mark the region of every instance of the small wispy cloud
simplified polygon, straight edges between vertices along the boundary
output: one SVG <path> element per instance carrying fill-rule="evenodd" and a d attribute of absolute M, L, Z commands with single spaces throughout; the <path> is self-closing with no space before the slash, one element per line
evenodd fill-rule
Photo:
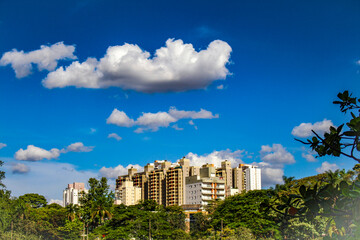
<path fill-rule="evenodd" d="M 118 141 L 122 140 L 122 136 L 121 138 L 118 134 L 114 133 L 112 133 L 108 135 L 108 138 L 113 138 L 117 140 Z"/>
<path fill-rule="evenodd" d="M 11 169 L 12 173 L 15 174 L 24 174 L 29 172 L 30 170 L 30 168 L 26 165 L 21 163 L 17 163 L 13 165 Z"/>
<path fill-rule="evenodd" d="M 223 90 L 224 89 L 224 85 L 220 84 L 222 85 L 218 85 L 216 88 L 219 90 Z"/>

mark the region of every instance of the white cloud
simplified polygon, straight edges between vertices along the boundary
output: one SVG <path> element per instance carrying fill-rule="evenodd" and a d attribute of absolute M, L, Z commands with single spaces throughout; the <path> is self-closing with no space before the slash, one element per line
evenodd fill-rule
<path fill-rule="evenodd" d="M 134 124 L 134 120 L 129 118 L 126 114 L 126 113 L 115 108 L 111 114 L 108 118 L 106 122 L 108 124 L 112 124 L 123 127 L 132 127 Z"/>
<path fill-rule="evenodd" d="M 17 163 L 13 165 L 12 168 L 12 173 L 15 174 L 22 174 L 27 173 L 31 170 L 30 169 L 27 165 L 21 163 Z"/>
<path fill-rule="evenodd" d="M 25 148 L 25 150 L 21 148 L 16 152 L 14 156 L 16 160 L 31 161 L 37 161 L 45 159 L 55 159 L 59 157 L 61 153 L 76 152 L 88 152 L 92 151 L 94 147 L 92 146 L 86 146 L 81 142 L 76 142 L 63 149 L 52 148 L 51 150 L 47 150 L 37 147 L 33 145 L 28 145 L 26 150 Z"/>
<path fill-rule="evenodd" d="M 332 164 L 326 161 L 322 163 L 321 167 L 320 167 L 315 170 L 319 173 L 323 173 L 330 170 L 330 171 L 334 171 L 340 168 L 335 164 L 336 163 Z"/>
<path fill-rule="evenodd" d="M 208 119 L 219 118 L 219 115 L 203 109 L 199 111 L 190 111 L 178 110 L 174 107 L 170 107 L 168 112 L 146 113 L 142 113 L 142 115 L 138 117 L 136 121 L 128 117 L 126 113 L 115 108 L 107 120 L 107 124 L 114 124 L 122 127 L 126 127 L 139 126 L 134 132 L 138 133 L 142 133 L 146 131 L 158 131 L 160 127 L 169 127 L 171 123 L 175 123 L 182 119 Z M 176 124 L 172 126 L 177 130 L 181 130 L 179 129 Z M 192 120 L 188 123 L 194 125 Z"/>
<path fill-rule="evenodd" d="M 198 52 L 193 48 L 192 44 L 184 44 L 182 40 L 167 39 L 166 46 L 156 50 L 155 55 L 151 58 L 150 53 L 142 50 L 139 46 L 126 43 L 120 46 L 110 46 L 107 51 L 104 57 L 99 60 L 93 58 L 89 58 L 83 63 L 76 61 L 66 68 L 60 67 L 55 71 L 48 74 L 43 81 L 43 85 L 47 88 L 60 88 L 71 86 L 89 88 L 99 88 L 118 87 L 137 91 L 150 93 L 157 92 L 176 92 L 197 89 L 201 89 L 206 87 L 216 80 L 225 79 L 229 72 L 226 66 L 229 60 L 232 49 L 226 42 L 220 40 L 216 40 L 210 43 L 207 49 Z"/>
<path fill-rule="evenodd" d="M 103 167 L 99 170 L 100 175 L 103 177 L 109 178 L 111 179 L 115 179 L 119 176 L 128 174 L 128 169 L 132 167 L 136 168 L 138 171 L 139 172 L 143 171 L 143 167 L 137 164 L 136 165 L 130 164 L 128 166 L 124 167 L 123 165 L 119 165 L 114 168 L 110 167 L 109 168 Z"/>
<path fill-rule="evenodd" d="M 169 111 L 169 114 L 175 118 L 178 119 L 208 119 L 219 118 L 219 115 L 217 114 L 213 115 L 212 112 L 202 109 L 201 110 L 197 112 L 195 111 L 190 111 L 178 110 L 174 107 L 171 107 Z"/>
<path fill-rule="evenodd" d="M 265 145 L 261 146 L 260 155 L 261 159 L 265 162 L 267 162 L 276 165 L 288 164 L 292 164 L 296 162 L 295 161 L 294 156 L 290 153 L 280 144 L 273 144 L 271 148 L 269 145 Z"/>
<path fill-rule="evenodd" d="M 26 174 L 18 175 L 20 174 L 12 174 L 11 168 L 14 162 L 7 161 L 4 165 L 4 168 L 7 173 L 3 183 L 6 185 L 7 189 L 11 190 L 12 196 L 19 196 L 28 193 L 37 193 L 45 196 L 48 200 L 53 199 L 62 199 L 62 192 L 67 186 L 67 184 L 75 182 L 82 182 L 86 184 L 91 177 L 98 177 L 98 171 L 78 170 L 76 166 L 68 163 L 50 162 L 39 161 L 37 162 L 31 162 L 31 170 Z"/>
<path fill-rule="evenodd" d="M 153 131 L 157 131 L 160 127 L 168 127 L 170 123 L 175 123 L 178 119 L 175 118 L 169 114 L 165 112 L 158 112 L 156 113 L 142 113 L 142 115 L 136 120 L 136 124 L 144 127 Z"/>
<path fill-rule="evenodd" d="M 64 153 L 69 152 L 88 152 L 92 151 L 94 147 L 92 146 L 83 146 L 85 145 L 81 142 L 78 142 L 71 144 L 66 148 L 67 149 L 63 151 Z"/>
<path fill-rule="evenodd" d="M 17 160 L 30 161 L 38 161 L 44 159 L 49 159 L 47 160 L 54 159 L 60 156 L 60 150 L 55 148 L 54 148 L 50 150 L 49 151 L 35 146 L 33 145 L 29 145 L 28 144 L 27 149 L 23 150 L 22 148 L 15 153 L 15 159 Z"/>
<path fill-rule="evenodd" d="M 302 153 L 302 157 L 308 161 L 309 162 L 317 162 L 317 160 L 312 153 Z"/>
<path fill-rule="evenodd" d="M 324 119 L 323 121 L 314 123 L 315 124 L 309 123 L 302 123 L 298 126 L 294 127 L 291 133 L 293 135 L 297 137 L 302 137 L 302 138 L 311 136 L 312 134 L 313 136 L 312 130 L 321 135 L 322 134 L 329 131 L 330 126 L 334 126 L 331 120 Z"/>
<path fill-rule="evenodd" d="M 357 60 L 356 63 L 358 65 L 360 65 L 360 60 Z"/>
<path fill-rule="evenodd" d="M 1 143 L 0 144 L 0 149 L 1 149 L 7 146 L 7 144 Z"/>
<path fill-rule="evenodd" d="M 208 163 L 210 164 L 214 164 L 216 167 L 220 167 L 222 161 L 226 160 L 230 161 L 233 167 L 239 166 L 237 165 L 244 162 L 240 159 L 243 157 L 244 150 L 237 150 L 233 152 L 229 149 L 225 149 L 227 150 L 216 151 L 216 150 L 209 154 L 199 155 L 191 152 L 186 155 L 185 157 L 189 159 L 190 159 L 190 165 L 195 166 L 201 166 Z"/>
<path fill-rule="evenodd" d="M 112 133 L 108 135 L 108 138 L 113 138 L 117 140 L 118 141 L 122 140 L 122 136 L 121 138 L 118 134 L 114 133 Z"/>
<path fill-rule="evenodd" d="M 11 51 L 4 53 L 0 61 L 0 65 L 4 66 L 10 64 L 14 70 L 17 78 L 22 78 L 27 76 L 31 74 L 33 68 L 32 64 L 36 64 L 39 71 L 46 70 L 51 71 L 55 69 L 59 60 L 64 60 L 75 59 L 77 58 L 73 54 L 75 50 L 75 47 L 71 45 L 64 45 L 62 41 L 49 46 L 42 45 L 39 50 L 29 51 L 31 52 L 24 53 L 24 51 L 17 51 L 15 48 Z"/>
<path fill-rule="evenodd" d="M 93 128 L 90 128 L 90 134 L 93 134 L 97 132 L 97 129 Z"/>
<path fill-rule="evenodd" d="M 223 90 L 224 89 L 224 85 L 222 83 L 220 86 L 219 84 L 216 88 L 219 90 Z"/>
<path fill-rule="evenodd" d="M 281 184 L 283 183 L 283 179 L 282 178 L 284 174 L 284 171 L 282 167 L 278 166 L 274 166 L 270 163 L 265 162 L 262 162 L 258 163 L 253 163 L 253 165 L 255 165 L 261 168 L 261 175 L 262 187 L 269 187 L 277 184 Z"/>
<path fill-rule="evenodd" d="M 178 131 L 180 131 L 184 130 L 184 128 L 180 128 L 177 124 L 175 124 L 171 127 Z"/>
<path fill-rule="evenodd" d="M 191 125 L 195 125 L 195 124 L 192 119 L 191 121 L 190 119 L 189 124 Z"/>
<path fill-rule="evenodd" d="M 260 155 L 262 162 L 258 163 L 253 163 L 261 168 L 262 176 L 262 187 L 268 187 L 277 184 L 283 184 L 284 166 L 286 164 L 291 164 L 295 163 L 294 156 L 290 153 L 280 144 L 273 144 L 272 146 L 266 145 L 261 146 Z"/>
<path fill-rule="evenodd" d="M 63 206 L 63 200 L 55 199 L 51 199 L 48 201 L 48 205 L 49 204 L 55 203 L 61 206 Z"/>

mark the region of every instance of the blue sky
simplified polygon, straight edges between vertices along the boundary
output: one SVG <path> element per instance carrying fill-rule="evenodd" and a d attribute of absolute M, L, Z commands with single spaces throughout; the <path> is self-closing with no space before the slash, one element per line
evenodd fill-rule
<path fill-rule="evenodd" d="M 300 177 L 310 176 L 327 169 L 350 168 L 356 163 L 345 158 L 329 158 L 313 159 L 308 151 L 293 137 L 308 136 L 309 129 L 314 128 L 321 132 L 332 124 L 338 126 L 347 119 L 332 103 L 339 91 L 348 90 L 360 97 L 360 76 L 360 1 L 354 1 L 152 1 L 4 1 L 0 2 L 0 110 L 0 159 L 5 162 L 6 178 L 5 183 L 15 196 L 35 191 L 51 199 L 60 199 L 67 183 L 86 180 L 90 177 L 106 176 L 110 178 L 125 173 L 129 163 L 142 166 L 149 162 L 166 159 L 175 162 L 183 156 L 188 156 L 195 165 L 210 162 L 217 164 L 224 159 L 230 159 L 234 166 L 241 162 L 258 164 L 263 170 L 263 187 L 279 183 L 282 175 Z"/>

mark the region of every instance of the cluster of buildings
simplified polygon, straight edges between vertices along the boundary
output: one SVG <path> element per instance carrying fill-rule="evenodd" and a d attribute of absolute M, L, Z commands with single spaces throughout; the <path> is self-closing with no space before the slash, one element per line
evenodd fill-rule
<path fill-rule="evenodd" d="M 216 168 L 213 164 L 206 164 L 202 166 L 190 166 L 190 160 L 184 157 L 175 164 L 165 160 L 147 164 L 142 172 L 138 172 L 134 167 L 130 168 L 127 175 L 120 176 L 116 179 L 115 198 L 115 204 L 134 205 L 143 200 L 151 199 L 164 206 L 179 205 L 185 208 L 193 206 L 201 207 L 207 205 L 210 201 L 218 199 L 221 200 L 228 196 L 234 195 L 245 191 L 261 189 L 261 169 L 255 166 L 240 163 L 238 167 L 232 168 L 230 161 L 223 161 L 220 168 Z M 87 192 L 83 183 L 68 184 L 68 186 L 63 193 L 63 200 L 64 206 L 71 204 L 79 204 L 79 199 L 83 193 Z"/>
<path fill-rule="evenodd" d="M 226 197 L 245 191 L 261 189 L 261 169 L 253 165 L 239 164 L 238 167 L 232 168 L 230 161 L 223 161 L 220 168 L 216 168 L 213 164 L 206 164 L 201 167 L 195 166 L 190 166 L 190 160 L 184 157 L 174 164 L 165 160 L 147 164 L 142 172 L 138 172 L 136 168 L 130 168 L 127 175 L 119 176 L 116 180 L 115 199 L 115 204 L 133 205 L 142 200 L 153 199 L 159 204 L 167 206 L 174 205 L 186 206 L 193 205 L 197 205 L 202 206 L 207 205 L 210 201 L 218 199 L 222 200 Z"/>

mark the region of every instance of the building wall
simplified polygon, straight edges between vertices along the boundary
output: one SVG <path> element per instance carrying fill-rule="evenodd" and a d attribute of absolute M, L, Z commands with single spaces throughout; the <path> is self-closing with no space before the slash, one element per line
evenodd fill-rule
<path fill-rule="evenodd" d="M 182 196 L 183 196 L 182 202 L 185 203 L 186 199 L 186 191 L 185 187 L 186 183 L 186 177 L 189 177 L 190 175 L 190 160 L 184 157 L 183 158 L 179 160 L 179 165 L 181 166 L 182 170 L 182 192 L 183 192 Z"/>
<path fill-rule="evenodd" d="M 65 207 L 70 204 L 78 205 L 80 203 L 79 200 L 82 196 L 83 193 L 87 193 L 87 191 L 84 186 L 84 183 L 78 183 L 74 182 L 73 184 L 68 184 L 68 186 L 63 192 L 63 206 Z"/>
<path fill-rule="evenodd" d="M 217 177 L 205 178 L 200 178 L 200 176 L 191 176 L 186 179 L 186 188 L 187 196 L 185 204 L 198 204 L 207 205 L 210 201 L 214 200 L 219 199 L 221 200 L 225 198 L 225 180 L 221 179 Z"/>
<path fill-rule="evenodd" d="M 131 181 L 125 181 L 121 187 L 115 190 L 116 200 L 115 199 L 115 204 L 123 204 L 128 206 L 137 204 L 141 199 L 141 188 L 139 187 L 133 186 L 133 182 Z"/>
<path fill-rule="evenodd" d="M 246 191 L 261 189 L 261 170 L 258 168 L 253 166 L 249 166 L 249 167 L 245 169 L 246 189 Z"/>
<path fill-rule="evenodd" d="M 149 173 L 144 172 L 142 173 L 137 173 L 132 176 L 133 185 L 137 187 L 141 188 L 141 199 L 144 200 L 148 199 L 148 188 L 147 179 L 148 181 L 147 174 Z"/>
<path fill-rule="evenodd" d="M 155 200 L 158 204 L 165 205 L 166 205 L 166 194 L 165 187 L 166 187 L 164 170 L 155 170 L 151 172 L 150 171 L 148 178 L 148 199 L 150 199 Z"/>
<path fill-rule="evenodd" d="M 244 176 L 243 169 L 239 167 L 233 169 L 233 188 L 238 189 L 239 193 L 241 193 L 244 189 Z"/>
<path fill-rule="evenodd" d="M 186 192 L 186 199 L 185 204 L 202 204 L 202 191 L 201 193 L 202 188 L 201 186 L 202 184 L 200 180 L 192 183 L 186 184 L 185 190 Z"/>
<path fill-rule="evenodd" d="M 180 166 L 176 168 L 170 168 L 166 173 L 166 206 L 175 205 L 181 205 L 184 203 L 183 192 L 184 190 L 183 185 L 184 187 L 183 180 L 183 170 Z"/>

